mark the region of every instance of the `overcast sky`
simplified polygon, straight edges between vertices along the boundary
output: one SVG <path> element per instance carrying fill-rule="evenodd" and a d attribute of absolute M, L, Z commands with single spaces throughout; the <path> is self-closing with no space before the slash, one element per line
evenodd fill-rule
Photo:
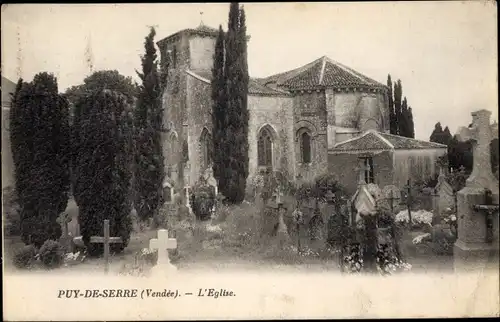
<path fill-rule="evenodd" d="M 251 37 L 248 48 L 250 76 L 262 77 L 301 66 L 325 55 L 385 84 L 389 72 L 394 79 L 402 79 L 403 93 L 413 110 L 417 138 L 428 140 L 435 123 L 439 121 L 454 133 L 458 126 L 470 124 L 472 110 L 487 109 L 493 112 L 492 119 L 498 120 L 497 67 L 497 15 L 496 2 L 398 2 L 360 3 L 287 3 L 245 4 L 248 32 Z M 2 7 L 2 75 L 14 81 L 20 76 L 29 81 L 40 71 L 52 72 L 58 77 L 60 92 L 70 86 L 80 84 L 89 73 L 89 67 L 85 60 L 85 49 L 90 44 L 95 70 L 116 69 L 124 75 L 137 78 L 134 70 L 139 68 L 144 39 L 150 25 L 156 25 L 159 40 L 181 29 L 197 27 L 202 19 L 205 25 L 216 27 L 221 23 L 226 29 L 229 4 L 192 4 L 42 5 L 15 4 Z"/>

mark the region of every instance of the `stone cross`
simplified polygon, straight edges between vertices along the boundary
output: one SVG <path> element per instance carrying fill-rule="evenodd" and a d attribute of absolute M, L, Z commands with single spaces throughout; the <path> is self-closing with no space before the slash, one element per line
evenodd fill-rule
<path fill-rule="evenodd" d="M 149 248 L 152 250 L 158 250 L 158 259 L 157 266 L 162 267 L 171 265 L 169 260 L 168 253 L 166 250 L 171 249 L 177 249 L 177 240 L 174 238 L 169 238 L 168 231 L 164 229 L 160 229 L 158 232 L 158 238 L 150 240 Z"/>
<path fill-rule="evenodd" d="M 466 181 L 466 186 L 472 188 L 486 188 L 494 191 L 498 191 L 498 181 L 496 181 L 491 169 L 491 161 L 490 157 L 491 153 L 490 148 L 490 142 L 496 137 L 498 137 L 498 127 L 490 126 L 490 121 L 491 111 L 485 110 L 484 109 L 471 113 L 473 119 L 472 126 L 468 128 L 464 127 L 459 128 L 457 134 L 457 138 L 463 142 L 471 139 L 473 143 L 473 169 L 471 174 Z"/>
<path fill-rule="evenodd" d="M 498 216 L 499 205 L 493 203 L 492 194 L 491 190 L 486 189 L 484 197 L 484 204 L 474 205 L 474 209 L 478 211 L 483 211 L 486 216 L 486 243 L 493 243 L 493 215 L 495 212 Z"/>
<path fill-rule="evenodd" d="M 100 243 L 104 244 L 104 251 L 105 269 L 105 273 L 107 274 L 109 270 L 109 261 L 110 251 L 109 247 L 111 243 L 121 243 L 123 242 L 121 238 L 122 237 L 110 237 L 109 224 L 109 220 L 107 219 L 105 220 L 104 221 L 104 235 L 103 237 L 99 236 L 91 236 L 90 241 L 90 243 Z"/>
<path fill-rule="evenodd" d="M 283 195 L 280 188 L 278 186 L 275 190 L 274 194 L 273 195 L 276 199 L 275 198 L 277 205 L 282 204 L 281 198 Z"/>
<path fill-rule="evenodd" d="M 71 251 L 71 242 L 72 238 L 69 234 L 68 223 L 71 222 L 71 217 L 66 213 L 61 213 L 57 219 L 57 221 L 61 226 L 62 230 L 62 234 L 60 239 L 63 245 L 67 251 Z"/>

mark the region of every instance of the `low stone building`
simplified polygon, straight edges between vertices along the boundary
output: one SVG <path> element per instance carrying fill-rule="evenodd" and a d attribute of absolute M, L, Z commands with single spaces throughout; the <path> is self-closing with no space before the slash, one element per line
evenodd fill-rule
<path fill-rule="evenodd" d="M 355 137 L 336 144 L 333 148 L 328 150 L 328 171 L 336 175 L 351 195 L 356 191 L 359 180 L 360 171 L 364 169 L 364 181 L 369 184 L 373 183 L 379 186 L 395 185 L 397 187 L 403 187 L 409 179 L 413 182 L 428 179 L 438 173 L 436 162 L 439 157 L 446 155 L 447 149 L 446 145 L 393 135 L 372 130 L 368 130 Z"/>
<path fill-rule="evenodd" d="M 10 93 L 14 93 L 16 85 L 14 82 L 2 76 L 1 88 L 1 92 L 2 99 L 1 103 L 2 107 L 2 149 L 1 153 L 2 157 L 2 189 L 9 186 L 13 186 L 14 169 L 10 140 L 9 127 L 10 117 L 11 97 Z"/>

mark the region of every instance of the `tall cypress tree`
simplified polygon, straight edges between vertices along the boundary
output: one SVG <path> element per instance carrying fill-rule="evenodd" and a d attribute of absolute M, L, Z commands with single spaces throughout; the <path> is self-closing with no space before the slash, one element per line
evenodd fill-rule
<path fill-rule="evenodd" d="M 238 203 L 243 201 L 248 173 L 248 122 L 249 116 L 247 104 L 248 86 L 249 79 L 246 52 L 246 31 L 244 10 L 240 10 L 238 3 L 231 3 L 230 6 L 228 28 L 226 43 L 225 73 L 227 88 L 227 124 L 224 143 L 227 150 L 226 154 L 227 164 L 225 171 L 226 180 L 223 192 L 229 202 Z"/>
<path fill-rule="evenodd" d="M 387 81 L 388 93 L 388 101 L 389 115 L 390 133 L 393 134 L 397 134 L 397 126 L 394 108 L 393 91 L 393 86 L 391 76 L 389 73 Z"/>
<path fill-rule="evenodd" d="M 415 138 L 415 132 L 413 116 L 412 109 L 411 107 L 408 107 L 408 133 L 410 138 Z"/>
<path fill-rule="evenodd" d="M 34 76 L 33 82 L 29 83 L 18 82 L 13 98 L 10 117 L 11 125 L 10 133 L 11 137 L 11 145 L 15 171 L 16 190 L 21 208 L 21 231 L 23 243 L 31 243 L 39 247 L 48 239 L 57 240 L 61 234 L 61 228 L 57 221 L 58 215 L 66 209 L 70 185 L 69 166 L 69 143 L 70 135 L 68 102 L 58 92 L 57 80 L 53 75 L 46 73 L 40 73 Z"/>
<path fill-rule="evenodd" d="M 402 107 L 402 89 L 401 80 L 397 79 L 399 80 L 394 84 L 394 101 L 395 117 L 396 123 L 395 127 L 396 129 L 397 135 L 401 135 L 401 131 Z"/>
<path fill-rule="evenodd" d="M 406 97 L 404 97 L 401 106 L 401 114 L 400 123 L 399 121 L 400 127 L 399 134 L 400 136 L 409 137 L 408 120 L 408 110 L 407 101 Z"/>
<path fill-rule="evenodd" d="M 224 187 L 226 186 L 224 173 L 226 156 L 225 155 L 225 149 L 226 112 L 226 103 L 227 98 L 226 91 L 226 83 L 224 69 L 224 55 L 225 35 L 221 25 L 219 28 L 219 32 L 217 36 L 213 61 L 211 89 L 212 107 L 212 120 L 213 128 L 212 132 L 213 144 L 213 157 L 212 155 L 214 176 L 218 181 L 219 191 L 224 191 Z"/>
<path fill-rule="evenodd" d="M 159 75 L 156 50 L 154 42 L 155 30 L 152 26 L 149 33 L 144 42 L 145 53 L 142 57 L 142 72 L 136 72 L 142 81 L 135 111 L 135 173 L 134 177 L 135 195 L 135 204 L 139 218 L 143 220 L 153 217 L 160 207 L 163 200 L 162 187 L 165 174 L 162 144 L 163 113 L 161 104 L 162 88 Z"/>

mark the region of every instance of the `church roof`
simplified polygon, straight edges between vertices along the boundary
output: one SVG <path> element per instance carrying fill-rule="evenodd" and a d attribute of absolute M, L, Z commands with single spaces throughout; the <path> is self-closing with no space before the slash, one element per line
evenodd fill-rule
<path fill-rule="evenodd" d="M 291 95 L 287 92 L 279 89 L 275 89 L 265 86 L 255 79 L 250 78 L 249 83 L 248 94 L 252 95 L 273 96 L 286 96 Z M 198 79 L 207 83 L 211 83 L 212 73 L 209 71 L 196 71 L 188 70 L 187 73 Z"/>
<path fill-rule="evenodd" d="M 296 69 L 259 79 L 259 81 L 267 86 L 276 87 L 291 90 L 298 90 L 322 87 L 335 88 L 356 88 L 377 89 L 386 90 L 386 86 L 362 74 L 325 56 Z"/>
<path fill-rule="evenodd" d="M 338 152 L 352 152 L 359 151 L 382 150 L 390 151 L 391 150 L 403 150 L 426 149 L 447 149 L 446 145 L 409 138 L 375 131 L 374 130 L 370 130 L 357 137 L 338 143 L 334 146 L 333 151 Z"/>

